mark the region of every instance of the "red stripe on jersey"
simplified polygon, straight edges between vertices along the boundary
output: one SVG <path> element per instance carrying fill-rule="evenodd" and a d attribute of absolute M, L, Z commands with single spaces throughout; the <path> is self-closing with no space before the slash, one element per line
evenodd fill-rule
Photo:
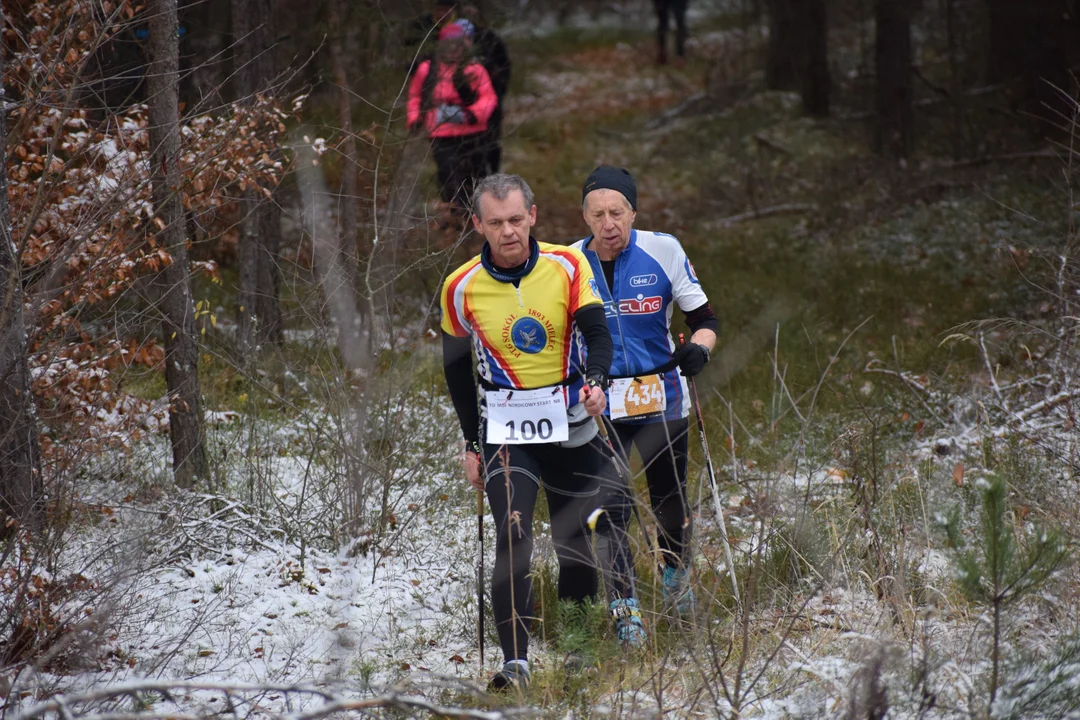
<path fill-rule="evenodd" d="M 523 384 L 518 376 L 510 367 L 511 363 L 506 360 L 498 351 L 495 344 L 490 342 L 482 330 L 478 325 L 474 325 L 474 330 L 480 339 L 482 344 L 494 358 L 500 359 L 500 367 L 516 388 L 524 388 Z"/>
<path fill-rule="evenodd" d="M 556 255 L 569 261 L 573 267 L 574 271 L 568 291 L 569 295 L 568 300 L 568 304 L 569 312 L 571 316 L 579 309 L 578 304 L 581 289 L 580 285 L 582 273 L 581 274 L 580 257 L 574 253 L 555 249 L 547 249 L 543 252 Z"/>
<path fill-rule="evenodd" d="M 477 259 L 476 261 L 461 270 L 459 275 L 448 284 L 446 290 L 446 306 L 448 314 L 455 336 L 460 337 L 467 337 L 470 333 L 464 326 L 455 301 L 458 287 L 463 280 L 480 261 Z"/>

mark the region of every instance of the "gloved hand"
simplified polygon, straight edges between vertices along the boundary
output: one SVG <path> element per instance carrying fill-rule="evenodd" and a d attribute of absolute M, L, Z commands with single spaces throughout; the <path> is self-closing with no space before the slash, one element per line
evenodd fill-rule
<path fill-rule="evenodd" d="M 709 351 L 703 346 L 696 343 L 691 342 L 684 345 L 677 350 L 674 355 L 674 359 L 677 363 L 682 375 L 686 377 L 692 377 L 700 373 L 704 368 L 705 364 L 709 361 L 710 355 Z"/>
<path fill-rule="evenodd" d="M 462 107 L 457 105 L 440 105 L 437 109 L 436 124 L 463 124 L 466 120 Z"/>
<path fill-rule="evenodd" d="M 588 415 L 593 416 L 597 416 L 603 413 L 607 406 L 606 396 L 604 390 L 606 386 L 606 379 L 602 377 L 589 376 L 579 392 L 579 400 L 584 406 Z"/>

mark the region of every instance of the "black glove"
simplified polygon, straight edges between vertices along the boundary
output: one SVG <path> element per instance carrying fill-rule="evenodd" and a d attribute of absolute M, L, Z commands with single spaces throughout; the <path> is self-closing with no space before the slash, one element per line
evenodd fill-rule
<path fill-rule="evenodd" d="M 675 352 L 674 359 L 681 371 L 681 374 L 686 377 L 692 377 L 700 373 L 710 358 L 710 354 L 707 348 L 697 343 L 690 342 L 684 345 Z"/>

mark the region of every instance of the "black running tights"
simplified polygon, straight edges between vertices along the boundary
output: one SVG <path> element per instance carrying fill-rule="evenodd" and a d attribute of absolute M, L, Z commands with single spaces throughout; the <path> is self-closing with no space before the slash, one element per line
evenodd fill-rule
<path fill-rule="evenodd" d="M 621 488 L 609 450 L 597 439 L 579 448 L 566 448 L 551 444 L 484 446 L 487 496 L 495 523 L 496 555 L 491 594 L 499 641 L 505 660 L 527 659 L 529 621 L 535 616 L 531 570 L 533 514 L 540 486 L 544 485 L 551 521 L 551 534 L 559 566 L 558 599 L 582 602 L 598 595 L 598 564 L 610 598 L 633 596 L 633 562 L 625 532 L 631 509 Z M 587 520 L 596 508 L 603 507 L 594 537 L 588 531 Z"/>
<path fill-rule="evenodd" d="M 642 459 L 649 490 L 651 506 L 659 528 L 658 541 L 665 563 L 678 568 L 687 560 L 686 554 L 692 531 L 692 514 L 687 498 L 686 484 L 689 419 L 666 421 L 660 421 L 638 424 L 614 423 L 618 437 L 616 447 L 628 465 L 632 446 L 636 446 Z"/>

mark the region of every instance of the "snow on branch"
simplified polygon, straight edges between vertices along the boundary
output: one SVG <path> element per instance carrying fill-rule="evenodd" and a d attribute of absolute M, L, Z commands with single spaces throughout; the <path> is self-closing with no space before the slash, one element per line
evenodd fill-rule
<path fill-rule="evenodd" d="M 74 694 L 58 694 L 50 699 L 27 708 L 14 715 L 13 720 L 60 718 L 67 720 L 76 716 L 86 720 L 152 720 L 160 717 L 175 720 L 193 720 L 207 716 L 205 710 L 196 707 L 182 709 L 154 708 L 150 696 L 155 695 L 177 708 L 177 696 L 183 693 L 198 692 L 222 693 L 227 702 L 227 710 L 238 716 L 242 707 L 244 717 L 258 716 L 283 720 L 317 720 L 335 713 L 381 709 L 424 712 L 441 717 L 464 718 L 479 720 L 506 720 L 510 718 L 538 714 L 534 708 L 516 708 L 505 710 L 488 710 L 440 704 L 421 695 L 394 688 L 366 697 L 349 697 L 347 687 L 335 688 L 301 684 L 287 685 L 194 682 L 188 681 L 141 681 L 118 684 L 97 690 Z M 302 710 L 276 711 L 261 705 L 258 700 L 271 693 L 290 696 L 296 701 L 305 697 L 322 703 Z M 432 683 L 437 688 L 480 697 L 478 689 L 464 682 L 445 678 Z M 98 705 L 115 703 L 127 698 L 141 709 L 121 710 L 113 708 L 97 712 L 92 709 Z M 285 707 L 296 707 L 297 702 L 290 702 Z M 226 714 L 219 709 L 214 714 Z"/>

